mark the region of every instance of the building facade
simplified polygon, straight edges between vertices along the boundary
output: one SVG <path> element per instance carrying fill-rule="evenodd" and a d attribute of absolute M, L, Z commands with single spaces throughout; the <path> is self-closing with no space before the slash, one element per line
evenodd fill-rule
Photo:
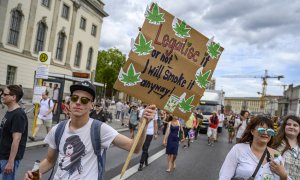
<path fill-rule="evenodd" d="M 104 3 L 99 0 L 33 0 L 29 1 L 19 0 L 1 0 L 0 3 L 0 34 L 0 85 L 18 84 L 22 84 L 25 94 L 29 95 L 32 90 L 34 82 L 34 73 L 37 67 L 38 51 L 46 51 L 51 52 L 52 56 L 49 72 L 71 76 L 73 72 L 84 72 L 89 73 L 95 69 L 96 65 L 101 30 L 103 19 L 109 15 L 103 10 Z M 68 90 L 68 84 L 64 88 Z"/>
<path fill-rule="evenodd" d="M 291 85 L 289 85 L 288 89 L 284 91 L 284 95 L 283 97 L 279 99 L 279 111 L 281 116 L 284 116 L 292 114 L 293 115 L 300 116 L 300 85 L 294 87 L 292 83 Z"/>
<path fill-rule="evenodd" d="M 243 110 L 247 110 L 252 114 L 261 114 L 278 115 L 278 102 L 279 96 L 266 96 L 266 100 L 264 105 L 265 109 L 260 109 L 260 105 L 261 101 L 260 102 L 260 97 L 225 97 L 224 110 L 226 114 L 234 113 L 238 114 Z"/>

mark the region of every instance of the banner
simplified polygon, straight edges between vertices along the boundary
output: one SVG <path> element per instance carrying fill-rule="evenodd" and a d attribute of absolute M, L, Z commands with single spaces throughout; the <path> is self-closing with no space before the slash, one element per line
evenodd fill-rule
<path fill-rule="evenodd" d="M 123 68 L 120 70 L 118 78 L 113 87 L 118 90 L 140 99 L 145 102 L 150 104 L 154 104 L 159 108 L 169 112 L 187 121 L 193 109 L 199 102 L 211 78 L 223 49 L 220 44 L 213 41 L 213 38 L 209 39 L 191 27 L 183 20 L 181 20 L 161 8 L 156 3 L 152 3 L 151 8 L 147 7 L 145 14 L 145 20 L 137 38 L 131 42 L 131 50 L 127 61 Z"/>

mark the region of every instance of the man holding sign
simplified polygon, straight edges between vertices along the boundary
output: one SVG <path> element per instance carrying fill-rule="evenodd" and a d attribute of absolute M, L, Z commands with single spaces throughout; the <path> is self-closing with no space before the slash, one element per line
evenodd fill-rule
<path fill-rule="evenodd" d="M 49 146 L 47 155 L 40 165 L 40 171 L 41 175 L 49 171 L 55 165 L 56 161 L 59 161 L 57 170 L 54 176 L 54 179 L 90 179 L 92 180 L 98 177 L 97 179 L 103 179 L 103 174 L 105 167 L 105 154 L 106 150 L 110 145 L 111 143 L 118 147 L 128 151 L 130 150 L 133 144 L 133 140 L 119 133 L 114 129 L 108 125 L 99 121 L 89 118 L 89 111 L 93 108 L 96 91 L 95 87 L 89 81 L 84 81 L 70 87 L 71 97 L 70 107 L 71 115 L 70 120 L 66 121 L 65 126 L 60 126 L 61 123 L 53 127 L 45 139 L 45 141 Z M 93 136 L 91 132 L 95 125 L 94 121 L 101 123 L 100 128 L 101 153 L 100 157 L 95 155 L 94 139 L 97 135 Z M 148 124 L 154 117 L 156 112 L 154 104 L 146 108 L 143 115 L 143 120 Z M 139 152 L 146 136 L 145 131 L 144 130 L 135 149 L 135 153 Z M 32 172 L 28 171 L 25 175 L 25 179 L 32 179 Z M 60 131 L 60 138 L 57 134 L 56 131 Z"/>

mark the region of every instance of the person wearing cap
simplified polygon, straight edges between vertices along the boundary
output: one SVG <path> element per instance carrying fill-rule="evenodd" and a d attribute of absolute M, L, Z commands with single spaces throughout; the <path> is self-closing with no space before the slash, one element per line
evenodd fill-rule
<path fill-rule="evenodd" d="M 71 117 L 68 121 L 62 134 L 59 147 L 56 146 L 55 139 L 55 132 L 58 126 L 59 125 L 54 126 L 43 141 L 49 145 L 47 155 L 45 159 L 40 164 L 39 172 L 42 174 L 48 172 L 56 163 L 56 159 L 60 162 L 54 175 L 54 179 L 88 179 L 93 180 L 98 178 L 98 162 L 92 146 L 91 135 L 90 137 L 91 126 L 94 119 L 90 118 L 89 114 L 94 105 L 93 102 L 95 98 L 95 88 L 89 81 L 84 81 L 77 84 L 70 86 L 71 98 L 70 107 Z M 131 139 L 119 133 L 114 129 L 105 123 L 102 123 L 100 130 L 100 137 L 102 157 L 105 158 L 104 149 L 110 148 L 111 143 L 118 147 L 125 150 L 130 151 L 134 141 Z M 146 108 L 143 115 L 143 121 L 146 121 L 146 126 L 136 146 L 135 153 L 139 152 L 146 136 L 146 131 L 148 123 L 154 118 L 156 105 L 151 105 Z M 28 180 L 33 178 L 31 170 L 25 174 L 24 180 Z M 78 150 L 78 145 L 80 145 L 79 151 L 76 151 L 76 146 Z M 80 159 L 80 161 L 73 163 L 76 159 Z"/>
<path fill-rule="evenodd" d="M 102 103 L 96 103 L 95 108 L 95 109 L 91 111 L 90 116 L 90 118 L 98 120 L 104 122 L 108 121 L 107 120 L 106 114 L 104 113 L 103 108 L 101 104 Z"/>

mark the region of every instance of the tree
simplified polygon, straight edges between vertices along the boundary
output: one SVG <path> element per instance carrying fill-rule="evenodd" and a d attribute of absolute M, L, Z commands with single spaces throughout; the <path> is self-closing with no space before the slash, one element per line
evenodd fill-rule
<path fill-rule="evenodd" d="M 99 51 L 98 53 L 96 69 L 95 80 L 97 82 L 103 83 L 109 92 L 113 91 L 113 86 L 118 77 L 119 72 L 122 66 L 125 64 L 126 60 L 126 56 L 119 50 L 115 48 L 109 48 L 111 49 Z"/>

